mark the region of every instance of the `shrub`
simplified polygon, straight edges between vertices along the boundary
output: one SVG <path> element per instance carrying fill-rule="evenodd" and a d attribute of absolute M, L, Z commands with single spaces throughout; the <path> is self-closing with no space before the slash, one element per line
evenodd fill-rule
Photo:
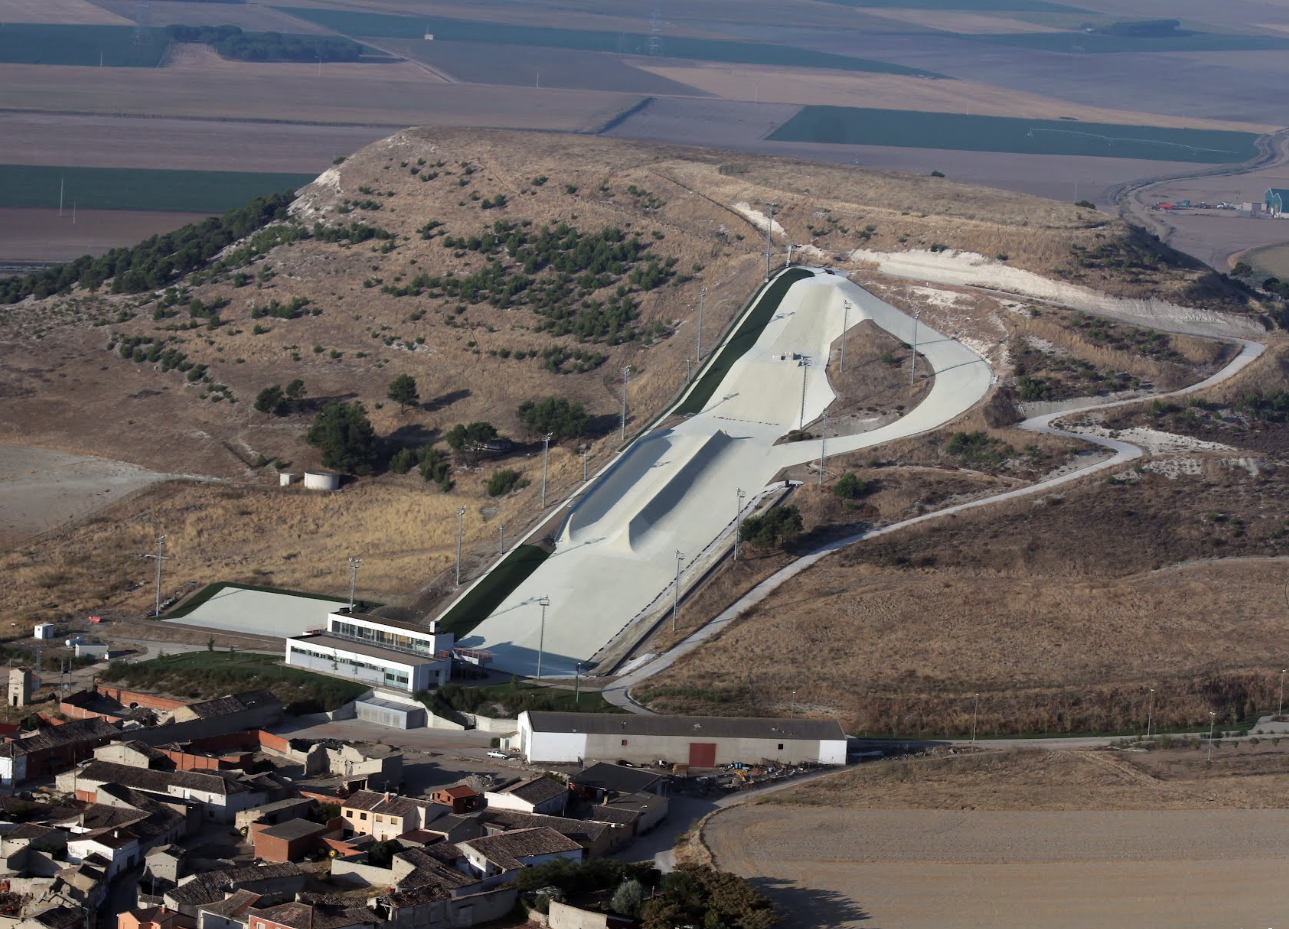
<path fill-rule="evenodd" d="M 306 443 L 321 450 L 323 466 L 357 474 L 370 474 L 377 460 L 377 445 L 375 433 L 361 402 L 341 403 L 332 401 L 317 414 L 306 436 Z"/>
<path fill-rule="evenodd" d="M 847 472 L 839 478 L 832 488 L 833 494 L 841 499 L 852 500 L 858 499 L 869 492 L 869 486 L 852 472 Z"/>
<path fill-rule="evenodd" d="M 491 497 L 499 497 L 528 485 L 529 481 L 523 478 L 519 471 L 511 469 L 504 469 L 494 472 L 489 481 L 487 487 L 487 494 Z"/>
<path fill-rule="evenodd" d="M 769 548 L 784 544 L 790 544 L 796 541 L 803 531 L 803 520 L 797 507 L 790 505 L 774 508 L 762 515 L 755 515 L 744 519 L 739 528 L 740 540 L 761 548 Z"/>
<path fill-rule="evenodd" d="M 537 401 L 526 401 L 518 407 L 517 414 L 519 419 L 532 434 L 552 433 L 556 440 L 580 436 L 588 430 L 590 423 L 589 415 L 581 404 L 569 401 L 565 398 L 547 397 Z"/>

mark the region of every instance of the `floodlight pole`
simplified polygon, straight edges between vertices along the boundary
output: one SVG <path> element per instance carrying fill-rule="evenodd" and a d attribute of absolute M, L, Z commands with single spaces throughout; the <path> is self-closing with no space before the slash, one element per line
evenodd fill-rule
<path fill-rule="evenodd" d="M 575 681 L 575 703 L 580 703 L 580 677 L 582 669 L 582 661 L 577 661 L 575 667 L 576 676 Z"/>
<path fill-rule="evenodd" d="M 155 554 L 149 553 L 140 557 L 156 559 L 155 602 L 153 617 L 159 617 L 161 608 L 162 572 L 162 564 L 169 556 L 164 555 L 164 543 L 166 538 L 163 534 L 156 539 L 157 550 Z"/>
<path fill-rule="evenodd" d="M 699 303 L 697 323 L 696 344 L 696 362 L 701 366 L 702 356 L 702 332 L 703 320 L 704 298 L 708 288 L 700 288 L 699 295 Z"/>
<path fill-rule="evenodd" d="M 789 242 L 787 245 L 785 268 L 791 267 L 792 259 L 792 253 L 794 249 L 799 249 L 803 247 L 802 245 Z"/>
<path fill-rule="evenodd" d="M 910 365 L 910 384 L 912 387 L 915 383 L 915 373 L 917 349 L 918 331 L 918 322 L 920 318 L 920 310 L 915 312 L 914 318 L 913 337 Z"/>
<path fill-rule="evenodd" d="M 841 374 L 844 370 L 846 339 L 848 327 L 848 317 L 851 305 L 849 300 L 843 300 L 843 309 L 844 313 L 843 320 L 843 332 L 841 338 L 841 342 L 838 369 L 838 374 Z"/>
<path fill-rule="evenodd" d="M 588 463 L 589 447 L 584 447 L 582 455 L 583 465 L 583 483 L 586 483 L 588 479 Z"/>
<path fill-rule="evenodd" d="M 804 418 L 808 370 L 810 366 L 810 361 L 809 357 L 803 357 L 801 363 L 803 373 L 802 392 L 799 428 L 799 432 L 804 429 Z"/>
<path fill-rule="evenodd" d="M 1153 717 L 1153 705 L 1155 689 L 1151 687 L 1148 708 L 1148 719 L 1146 735 L 1146 739 L 1149 740 L 1151 736 Z"/>
<path fill-rule="evenodd" d="M 692 379 L 691 359 L 686 357 L 685 361 L 686 365 L 686 376 L 685 381 L 687 385 Z"/>
<path fill-rule="evenodd" d="M 621 434 L 622 441 L 626 438 L 627 403 L 628 399 L 627 395 L 628 377 L 632 367 L 628 365 L 622 369 L 623 382 L 622 395 Z"/>
<path fill-rule="evenodd" d="M 462 547 L 463 527 L 463 519 L 467 509 L 463 506 L 457 510 L 458 520 L 458 527 L 456 551 L 456 574 L 455 578 L 456 586 L 460 586 L 461 580 Z"/>
<path fill-rule="evenodd" d="M 351 571 L 351 586 L 349 598 L 349 611 L 352 613 L 355 607 L 355 599 L 356 579 L 362 560 L 351 555 L 348 559 Z"/>
<path fill-rule="evenodd" d="M 544 648 L 544 635 L 546 612 L 547 607 L 551 604 L 549 597 L 543 597 L 538 600 L 541 610 L 541 621 L 539 637 L 539 644 L 536 674 L 536 678 L 540 679 L 542 675 L 542 668 Z"/>
<path fill-rule="evenodd" d="M 974 744 L 976 740 L 978 714 L 979 694 L 978 692 L 974 694 L 975 699 L 973 711 L 972 735 L 971 740 Z"/>
<path fill-rule="evenodd" d="M 767 204 L 767 224 L 766 255 L 766 272 L 765 279 L 768 284 L 771 276 L 772 244 L 772 232 L 774 221 L 774 216 L 779 204 L 775 202 L 771 202 Z"/>
<path fill-rule="evenodd" d="M 672 632 L 675 633 L 677 626 L 678 609 L 680 585 L 680 574 L 683 555 L 678 549 L 675 554 L 676 556 L 676 573 L 674 585 L 673 613 L 672 618 Z"/>
<path fill-rule="evenodd" d="M 1213 736 L 1213 731 L 1215 720 L 1215 712 L 1210 710 L 1210 730 L 1208 744 L 1208 761 L 1211 765 Z"/>
<path fill-rule="evenodd" d="M 1280 690 L 1278 711 L 1277 715 L 1282 717 L 1283 713 L 1284 686 L 1285 680 L 1286 669 L 1282 669 L 1280 679 Z"/>
<path fill-rule="evenodd" d="M 823 414 L 820 463 L 819 467 L 818 486 L 822 487 L 825 470 L 828 412 L 826 409 Z"/>
<path fill-rule="evenodd" d="M 736 515 L 734 542 L 733 559 L 736 563 L 738 557 L 741 529 L 741 517 L 745 492 L 740 488 L 736 488 L 738 504 Z"/>
<path fill-rule="evenodd" d="M 498 550 L 499 556 L 504 554 L 504 523 L 499 523 L 499 546 Z"/>
<path fill-rule="evenodd" d="M 544 449 L 542 479 L 540 508 L 544 510 L 546 506 L 547 474 L 548 470 L 549 448 L 550 441 L 553 437 L 553 433 L 546 433 L 543 437 Z"/>

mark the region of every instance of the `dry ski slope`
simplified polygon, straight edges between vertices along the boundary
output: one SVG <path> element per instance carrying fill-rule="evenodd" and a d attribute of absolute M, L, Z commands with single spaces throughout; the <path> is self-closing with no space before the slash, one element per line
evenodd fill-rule
<path fill-rule="evenodd" d="M 902 418 L 872 432 L 828 439 L 829 454 L 852 451 L 931 430 L 957 417 L 987 395 L 993 375 L 982 358 L 963 345 L 931 329 L 840 276 L 813 268 L 814 276 L 791 285 L 754 347 L 733 365 L 703 410 L 675 427 L 648 434 L 632 445 L 572 507 L 559 536 L 556 551 L 461 643 L 493 651 L 497 668 L 534 675 L 541 647 L 543 675 L 573 675 L 576 663 L 590 658 L 673 585 L 679 551 L 688 565 L 736 524 L 738 488 L 748 492 L 748 506 L 783 467 L 817 459 L 821 450 L 818 440 L 774 446 L 782 435 L 818 417 L 835 399 L 822 364 L 846 323 L 843 301 L 850 301 L 849 324 L 868 319 L 901 340 L 912 342 L 918 324 L 918 347 L 936 372 L 935 384 L 923 402 Z M 541 598 L 549 598 L 543 630 Z"/>

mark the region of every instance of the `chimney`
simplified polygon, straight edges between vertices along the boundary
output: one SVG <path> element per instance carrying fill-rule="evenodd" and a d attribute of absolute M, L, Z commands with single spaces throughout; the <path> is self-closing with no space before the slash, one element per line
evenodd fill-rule
<path fill-rule="evenodd" d="M 389 791 L 385 791 L 384 796 L 384 802 L 388 803 L 389 801 L 390 803 L 390 795 Z"/>

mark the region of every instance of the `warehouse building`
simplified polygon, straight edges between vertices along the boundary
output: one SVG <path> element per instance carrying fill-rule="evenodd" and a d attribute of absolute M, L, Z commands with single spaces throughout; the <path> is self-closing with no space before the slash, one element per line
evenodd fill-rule
<path fill-rule="evenodd" d="M 575 763 L 587 761 L 620 760 L 638 764 L 686 764 L 695 768 L 709 768 L 731 763 L 759 763 L 843 765 L 846 759 L 847 738 L 837 721 L 784 719 L 587 714 L 537 711 L 524 711 L 518 718 L 517 748 L 529 763 Z"/>
<path fill-rule="evenodd" d="M 287 639 L 285 657 L 287 664 L 316 672 L 410 693 L 416 693 L 448 682 L 450 678 L 454 637 L 451 633 L 438 633 L 434 625 L 424 626 L 341 610 L 327 615 L 327 628 Z"/>
<path fill-rule="evenodd" d="M 1289 189 L 1281 189 L 1271 188 L 1266 191 L 1264 202 L 1266 211 L 1273 216 L 1289 216 Z"/>

